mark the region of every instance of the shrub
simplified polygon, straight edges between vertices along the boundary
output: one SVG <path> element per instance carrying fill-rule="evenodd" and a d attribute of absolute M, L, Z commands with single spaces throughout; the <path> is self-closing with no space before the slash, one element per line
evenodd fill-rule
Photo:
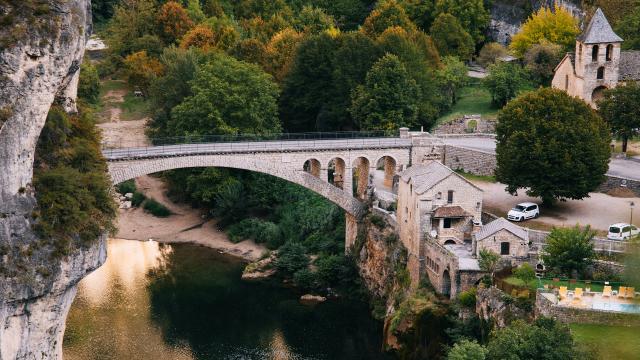
<path fill-rule="evenodd" d="M 470 289 L 459 294 L 458 299 L 460 303 L 463 307 L 470 308 L 475 308 L 476 304 L 476 297 L 477 289 L 474 287 Z"/>
<path fill-rule="evenodd" d="M 374 225 L 379 229 L 383 229 L 385 226 L 385 222 L 383 218 L 381 216 L 377 215 L 371 215 L 370 218 L 370 222 Z"/>
<path fill-rule="evenodd" d="M 524 263 L 519 267 L 514 270 L 513 273 L 518 279 L 522 280 L 525 285 L 528 285 L 534 278 L 535 280 L 535 272 L 531 265 L 527 263 Z"/>
<path fill-rule="evenodd" d="M 138 207 L 146 200 L 146 196 L 142 193 L 138 191 L 134 191 L 131 200 L 132 206 L 137 207 Z"/>
<path fill-rule="evenodd" d="M 117 185 L 116 189 L 118 193 L 124 195 L 128 193 L 132 193 L 136 192 L 136 187 L 135 182 L 132 178 L 132 180 L 128 180 Z"/>
<path fill-rule="evenodd" d="M 152 198 L 148 198 L 143 204 L 143 207 L 145 211 L 157 217 L 167 217 L 171 215 L 171 211 L 162 204 L 158 202 Z"/>
<path fill-rule="evenodd" d="M 317 287 L 318 279 L 317 274 L 306 268 L 294 272 L 293 279 L 295 284 L 299 287 L 305 289 L 313 289 Z"/>
<path fill-rule="evenodd" d="M 305 248 L 300 244 L 289 242 L 282 246 L 279 251 L 278 256 L 274 264 L 278 271 L 287 275 L 291 275 L 298 271 L 307 267 L 309 263 L 309 259 L 305 252 Z"/>
<path fill-rule="evenodd" d="M 485 360 L 487 353 L 487 349 L 483 346 L 474 341 L 462 340 L 454 345 L 450 350 L 447 356 L 447 360 Z"/>

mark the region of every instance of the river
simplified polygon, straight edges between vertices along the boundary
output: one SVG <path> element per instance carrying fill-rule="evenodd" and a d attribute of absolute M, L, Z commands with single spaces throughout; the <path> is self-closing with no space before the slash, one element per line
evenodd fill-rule
<path fill-rule="evenodd" d="M 119 359 L 153 360 L 176 359 L 288 359 L 387 359 L 381 352 L 382 325 L 372 319 L 366 304 L 346 301 L 331 301 L 315 306 L 299 305 L 299 293 L 271 283 L 241 281 L 240 277 L 245 263 L 211 249 L 189 244 L 166 245 L 151 241 L 145 242 L 111 239 L 108 244 L 108 258 L 105 264 L 80 282 L 77 296 L 69 313 L 63 347 L 65 360 Z"/>

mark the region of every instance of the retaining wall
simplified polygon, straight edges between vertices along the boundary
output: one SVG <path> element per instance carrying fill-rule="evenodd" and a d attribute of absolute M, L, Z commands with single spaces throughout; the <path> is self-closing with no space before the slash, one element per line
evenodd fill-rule
<path fill-rule="evenodd" d="M 444 148 L 444 164 L 454 170 L 461 170 L 465 172 L 477 175 L 488 176 L 493 176 L 497 165 L 496 157 L 493 153 L 446 145 Z"/>

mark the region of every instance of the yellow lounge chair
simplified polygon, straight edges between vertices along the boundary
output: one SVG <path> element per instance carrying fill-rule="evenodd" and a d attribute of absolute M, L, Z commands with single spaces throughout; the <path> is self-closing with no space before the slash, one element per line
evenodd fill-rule
<path fill-rule="evenodd" d="M 624 298 L 625 297 L 626 297 L 627 288 L 623 286 L 620 286 L 618 292 L 618 297 Z"/>
<path fill-rule="evenodd" d="M 560 300 L 564 300 L 567 296 L 568 291 L 566 286 L 560 286 L 559 291 L 559 298 Z"/>
<path fill-rule="evenodd" d="M 633 287 L 628 287 L 626 293 L 626 298 L 631 298 L 632 300 L 635 296 L 635 288 Z"/>
<path fill-rule="evenodd" d="M 612 294 L 612 287 L 610 286 L 604 286 L 602 294 L 602 297 L 610 297 Z"/>
<path fill-rule="evenodd" d="M 577 300 L 582 298 L 583 292 L 583 288 L 575 288 L 575 290 L 573 298 Z"/>

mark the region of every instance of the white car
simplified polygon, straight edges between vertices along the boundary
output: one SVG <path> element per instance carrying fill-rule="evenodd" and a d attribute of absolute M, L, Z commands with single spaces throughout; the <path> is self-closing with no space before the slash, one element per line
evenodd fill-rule
<path fill-rule="evenodd" d="M 537 218 L 540 213 L 539 207 L 536 203 L 527 202 L 525 203 L 521 203 L 517 205 L 512 209 L 508 213 L 508 217 L 507 215 L 508 220 L 513 221 L 522 221 L 533 218 Z"/>
<path fill-rule="evenodd" d="M 640 230 L 636 226 L 625 223 L 619 223 L 610 225 L 608 233 L 607 238 L 611 240 L 626 240 L 636 235 L 640 234 Z"/>

